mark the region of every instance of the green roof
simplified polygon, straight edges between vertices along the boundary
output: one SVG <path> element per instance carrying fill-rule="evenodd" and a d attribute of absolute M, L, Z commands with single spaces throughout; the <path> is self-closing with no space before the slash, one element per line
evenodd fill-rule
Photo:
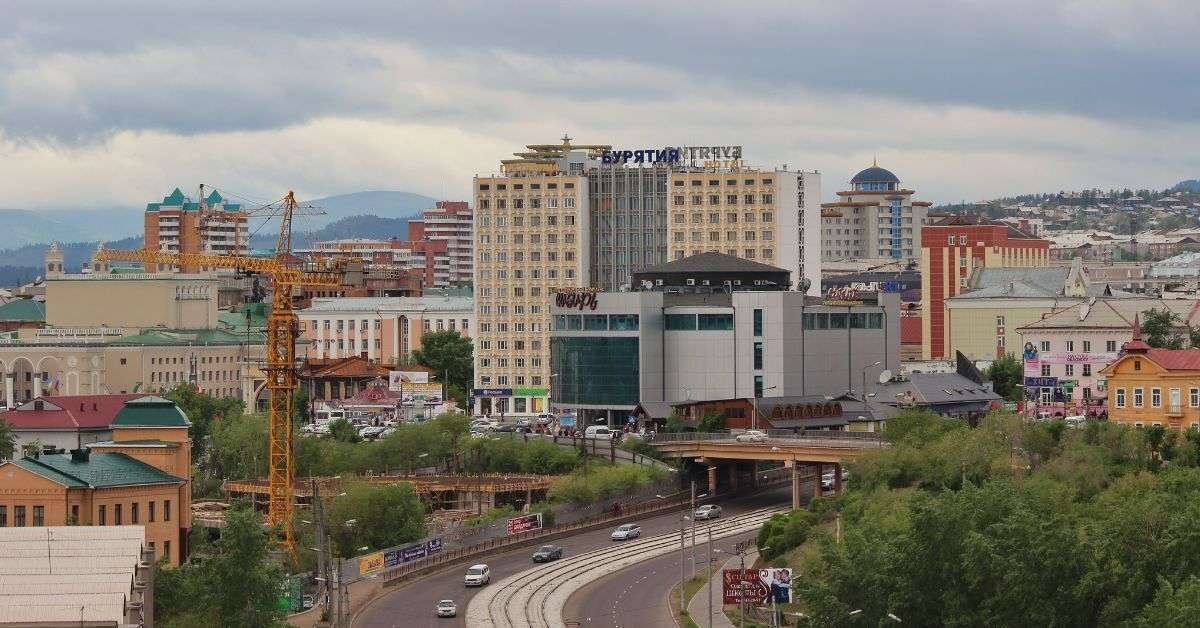
<path fill-rule="evenodd" d="M 165 329 L 147 329 L 140 333 L 115 339 L 108 343 L 111 346 L 179 346 L 202 345 L 235 345 L 247 342 L 258 344 L 266 341 L 262 334 L 252 331 L 248 339 L 244 332 L 240 333 L 219 329 L 181 330 Z"/>
<path fill-rule="evenodd" d="M 206 199 L 205 198 L 206 202 L 213 205 L 221 203 L 224 199 L 215 188 Z"/>
<path fill-rule="evenodd" d="M 126 402 L 120 411 L 116 414 L 111 423 L 112 427 L 187 427 L 189 423 L 184 413 L 174 402 L 157 396 L 146 396 Z"/>
<path fill-rule="evenodd" d="M 16 299 L 0 306 L 0 321 L 32 321 L 45 322 L 45 306 L 43 302 L 38 301 L 31 299 Z"/>
<path fill-rule="evenodd" d="M 244 333 L 247 326 L 246 311 L 250 312 L 249 326 L 252 331 L 258 329 L 265 329 L 268 317 L 267 304 L 263 303 L 247 303 L 236 307 L 229 311 L 221 311 L 218 315 L 218 320 L 221 328 L 232 331 Z"/>
<path fill-rule="evenodd" d="M 183 479 L 169 474 L 159 469 L 121 453 L 91 453 L 86 461 L 73 459 L 72 454 L 44 454 L 36 458 L 26 457 L 13 462 L 19 466 L 53 481 L 69 487 L 92 487 L 96 488 L 137 485 L 183 483 Z"/>
<path fill-rule="evenodd" d="M 182 204 L 187 199 L 178 186 L 172 193 L 163 199 L 163 205 L 177 206 Z"/>

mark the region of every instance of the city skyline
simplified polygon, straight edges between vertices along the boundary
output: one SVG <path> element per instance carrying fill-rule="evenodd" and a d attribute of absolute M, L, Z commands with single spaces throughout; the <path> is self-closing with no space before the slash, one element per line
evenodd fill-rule
<path fill-rule="evenodd" d="M 264 200 L 291 188 L 304 199 L 368 189 L 398 189 L 443 198 L 469 198 L 471 178 L 493 174 L 497 159 L 532 141 L 551 142 L 562 136 L 618 146 L 743 145 L 748 163 L 820 170 L 826 182 L 824 201 L 874 158 L 927 200 L 943 202 L 1097 186 L 1166 187 L 1200 173 L 1200 162 L 1186 149 L 1200 133 L 1188 116 L 1193 87 L 1168 77 L 1189 75 L 1196 61 L 1189 35 L 1200 22 L 1200 10 L 1188 3 L 1167 1 L 1143 8 L 1112 2 L 1005 3 L 1001 5 L 842 3 L 765 3 L 698 10 L 692 5 L 661 3 L 626 7 L 528 4 L 512 7 L 475 3 L 400 7 L 371 2 L 342 7 L 167 9 L 151 4 L 104 7 L 17 3 L 0 36 L 0 169 L 10 175 L 0 206 L 23 208 L 138 206 L 168 183 L 197 180 Z"/>

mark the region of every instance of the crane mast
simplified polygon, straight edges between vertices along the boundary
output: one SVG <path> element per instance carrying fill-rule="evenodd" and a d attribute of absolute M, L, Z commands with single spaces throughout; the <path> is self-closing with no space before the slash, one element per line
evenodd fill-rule
<path fill-rule="evenodd" d="M 296 268 L 290 265 L 292 216 L 298 205 L 290 190 L 279 206 L 280 229 L 273 258 L 266 258 L 232 255 L 191 254 L 147 249 L 135 250 L 100 250 L 96 257 L 98 261 L 122 261 L 141 262 L 145 268 L 156 268 L 160 265 L 223 268 L 270 276 L 273 285 L 272 305 L 267 324 L 264 369 L 269 401 L 268 448 L 269 460 L 267 525 L 279 526 L 286 549 L 295 556 L 294 509 L 293 394 L 297 386 L 295 345 L 298 334 L 297 320 L 292 301 L 293 290 L 300 285 L 335 287 L 347 284 L 353 285 L 362 282 L 362 264 L 352 260 L 327 262 L 307 268 Z"/>

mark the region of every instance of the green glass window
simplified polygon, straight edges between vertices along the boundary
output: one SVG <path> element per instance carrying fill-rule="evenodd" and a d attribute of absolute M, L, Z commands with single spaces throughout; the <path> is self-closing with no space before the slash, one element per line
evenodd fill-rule
<path fill-rule="evenodd" d="M 551 370 L 556 373 L 551 390 L 552 402 L 557 403 L 610 406 L 621 405 L 632 406 L 638 404 L 640 393 L 639 340 L 635 337 L 586 336 L 582 337 L 552 337 L 551 342 Z"/>
<path fill-rule="evenodd" d="M 763 335 L 763 311 L 760 307 L 753 310 L 753 334 L 755 337 L 759 337 Z"/>
<path fill-rule="evenodd" d="M 590 314 L 583 316 L 583 329 L 589 331 L 608 331 L 608 315 L 594 315 Z"/>
<path fill-rule="evenodd" d="M 867 319 L 868 315 L 865 313 L 855 313 L 850 315 L 850 320 L 851 328 L 858 329 L 862 329 L 867 327 Z"/>
<path fill-rule="evenodd" d="M 764 388 L 764 383 L 763 376 L 757 374 L 754 378 L 754 394 L 755 398 L 760 398 L 763 396 Z"/>
<path fill-rule="evenodd" d="M 694 314 L 665 314 L 665 330 L 689 330 L 693 331 L 697 329 L 697 316 Z"/>
<path fill-rule="evenodd" d="M 847 315 L 839 313 L 834 313 L 829 315 L 829 329 L 846 329 L 848 324 Z"/>
<path fill-rule="evenodd" d="M 609 316 L 610 326 L 610 330 L 615 331 L 635 331 L 639 329 L 639 314 L 614 314 Z"/>
<path fill-rule="evenodd" d="M 698 329 L 703 331 L 708 330 L 733 330 L 733 314 L 698 314 Z"/>
<path fill-rule="evenodd" d="M 566 315 L 566 329 L 572 331 L 577 331 L 582 330 L 582 323 L 580 315 Z"/>
<path fill-rule="evenodd" d="M 884 316 L 882 313 L 873 313 L 869 315 L 869 328 L 876 329 L 882 329 Z"/>
<path fill-rule="evenodd" d="M 763 369 L 763 342 L 759 341 L 754 343 L 754 364 L 753 369 Z"/>

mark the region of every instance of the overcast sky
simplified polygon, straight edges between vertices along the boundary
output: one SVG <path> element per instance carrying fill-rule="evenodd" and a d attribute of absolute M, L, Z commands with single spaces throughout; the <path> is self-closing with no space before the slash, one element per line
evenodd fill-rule
<path fill-rule="evenodd" d="M 293 187 L 304 198 L 371 189 L 403 190 L 447 198 L 466 198 L 473 174 L 494 172 L 500 160 L 529 143 L 551 143 L 567 132 L 579 142 L 642 146 L 741 144 L 750 164 L 820 170 L 827 198 L 875 156 L 924 199 L 944 201 L 1097 186 L 1165 186 L 1200 175 L 1200 81 L 1200 3 L 1193 0 L 875 0 L 796 0 L 713 3 L 676 0 L 536 3 L 463 0 L 351 2 L 8 0 L 0 20 L 0 207 L 135 206 L 200 182 L 265 200 Z"/>

